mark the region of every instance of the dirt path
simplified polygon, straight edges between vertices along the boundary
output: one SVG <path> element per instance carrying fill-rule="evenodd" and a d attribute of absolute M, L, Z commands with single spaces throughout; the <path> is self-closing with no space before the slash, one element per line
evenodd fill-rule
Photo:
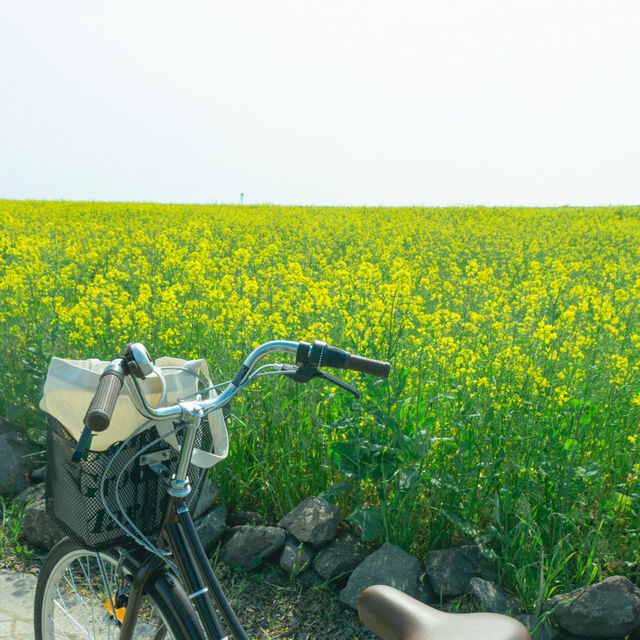
<path fill-rule="evenodd" d="M 33 575 L 2 569 L 0 573 L 0 640 L 33 640 L 34 636 L 33 625 L 33 611 L 35 590 L 37 578 Z"/>

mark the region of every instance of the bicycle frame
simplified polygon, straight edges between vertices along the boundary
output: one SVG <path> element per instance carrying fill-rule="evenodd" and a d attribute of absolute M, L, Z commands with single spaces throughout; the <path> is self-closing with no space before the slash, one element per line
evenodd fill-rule
<path fill-rule="evenodd" d="M 168 543 L 188 597 L 193 603 L 198 614 L 207 640 L 226 640 L 212 601 L 212 598 L 237 640 L 250 640 L 226 597 L 209 563 L 204 549 L 199 539 L 189 511 L 184 502 L 184 497 L 168 495 L 163 524 L 160 529 L 158 542 Z M 134 632 L 144 588 L 147 582 L 159 571 L 167 571 L 158 555 L 149 555 L 137 570 L 130 587 L 129 598 L 119 636 L 119 640 L 131 640 Z"/>

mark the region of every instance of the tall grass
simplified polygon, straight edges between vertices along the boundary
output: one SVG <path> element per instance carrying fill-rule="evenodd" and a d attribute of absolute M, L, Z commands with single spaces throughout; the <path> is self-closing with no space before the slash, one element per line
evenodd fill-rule
<path fill-rule="evenodd" d="M 0 529 L 0 561 L 3 567 L 22 567 L 30 564 L 34 551 L 24 544 L 21 537 L 22 529 L 22 523 L 25 505 L 17 505 L 10 502 L 4 498 L 0 498 L 0 507 L 2 511 L 2 517 Z"/>

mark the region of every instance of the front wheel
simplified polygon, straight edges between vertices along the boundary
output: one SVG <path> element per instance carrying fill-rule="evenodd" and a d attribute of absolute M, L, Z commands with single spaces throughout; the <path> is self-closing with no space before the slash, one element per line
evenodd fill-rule
<path fill-rule="evenodd" d="M 96 552 L 83 549 L 68 539 L 63 539 L 51 551 L 40 572 L 36 589 L 34 619 L 36 640 L 72 639 L 95 640 L 117 640 L 128 597 L 128 584 L 125 571 L 118 570 L 118 554 L 114 551 Z M 172 579 L 161 575 L 147 583 L 133 637 L 137 640 L 194 640 L 202 638 L 201 629 L 194 611 L 183 592 Z"/>

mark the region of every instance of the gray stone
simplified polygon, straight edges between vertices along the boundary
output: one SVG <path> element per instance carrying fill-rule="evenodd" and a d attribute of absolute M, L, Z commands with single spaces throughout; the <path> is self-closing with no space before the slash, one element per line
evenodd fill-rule
<path fill-rule="evenodd" d="M 299 581 L 304 588 L 308 589 L 315 588 L 319 587 L 324 584 L 323 579 L 314 571 L 304 571 L 299 577 Z"/>
<path fill-rule="evenodd" d="M 24 511 L 22 523 L 22 538 L 31 545 L 44 550 L 49 550 L 65 535 L 57 525 L 46 513 L 45 488 L 41 483 L 33 493 L 32 500 L 26 507 Z"/>
<path fill-rule="evenodd" d="M 17 505 L 25 505 L 43 495 L 44 495 L 44 485 L 39 484 L 37 485 L 31 486 L 22 491 L 17 495 L 13 499 L 13 503 Z"/>
<path fill-rule="evenodd" d="M 540 622 L 537 616 L 530 614 L 522 614 L 515 617 L 520 622 L 529 630 L 532 640 L 562 640 L 562 635 L 546 621 L 542 621 Z"/>
<path fill-rule="evenodd" d="M 356 537 L 349 533 L 345 533 L 340 535 L 332 542 L 321 550 L 314 559 L 313 566 L 314 570 L 323 578 L 328 581 L 333 581 L 349 574 L 370 554 L 366 548 Z"/>
<path fill-rule="evenodd" d="M 21 492 L 29 486 L 29 478 L 32 470 L 38 463 L 29 454 L 33 453 L 35 449 L 26 438 L 12 431 L 0 434 L 0 495 L 6 496 Z"/>
<path fill-rule="evenodd" d="M 469 582 L 470 593 L 474 596 L 479 606 L 480 610 L 492 613 L 498 613 L 511 616 L 515 616 L 523 612 L 523 607 L 520 601 L 494 582 L 486 580 L 482 578 L 472 577 Z"/>
<path fill-rule="evenodd" d="M 32 471 L 45 463 L 45 452 L 43 448 L 35 444 L 25 436 L 13 429 L 13 425 L 7 420 L 0 418 L 0 494 L 5 495 L 20 492 L 30 484 L 30 479 Z"/>
<path fill-rule="evenodd" d="M 335 538 L 340 520 L 340 510 L 338 506 L 331 504 L 325 500 L 316 496 L 312 496 L 306 499 L 282 518 L 278 525 L 300 540 L 314 546 L 319 547 L 330 542 Z"/>
<path fill-rule="evenodd" d="M 199 518 L 212 508 L 218 495 L 218 488 L 207 478 L 204 479 L 201 491 L 192 514 L 193 519 L 196 520 Z"/>
<path fill-rule="evenodd" d="M 425 568 L 433 589 L 438 595 L 446 597 L 463 595 L 469 592 L 469 582 L 472 577 L 478 577 L 495 582 L 498 576 L 497 563 L 483 554 L 483 548 L 479 545 L 463 546 L 433 551 L 428 554 L 425 561 Z"/>
<path fill-rule="evenodd" d="M 544 622 L 535 627 L 530 633 L 532 640 L 563 640 L 563 636 L 553 627 L 552 627 L 550 623 Z"/>
<path fill-rule="evenodd" d="M 352 573 L 345 588 L 340 593 L 339 598 L 341 602 L 357 610 L 358 600 L 363 590 L 369 586 L 376 584 L 382 584 L 394 587 L 414 597 L 417 595 L 420 570 L 420 564 L 417 559 L 391 543 L 385 543 L 382 547 L 368 556 Z"/>
<path fill-rule="evenodd" d="M 46 465 L 35 469 L 31 473 L 31 479 L 35 482 L 44 482 L 46 479 L 46 472 L 47 468 Z"/>
<path fill-rule="evenodd" d="M 219 504 L 201 518 L 195 522 L 195 527 L 202 544 L 206 551 L 211 551 L 216 544 L 222 537 L 227 530 L 226 521 L 227 511 L 225 505 Z"/>
<path fill-rule="evenodd" d="M 308 545 L 299 541 L 291 535 L 287 535 L 280 559 L 279 566 L 284 572 L 292 576 L 298 575 L 309 567 L 312 560 L 315 554 L 315 550 Z"/>
<path fill-rule="evenodd" d="M 227 524 L 231 527 L 247 525 L 249 524 L 254 525 L 262 525 L 266 523 L 264 515 L 258 512 L 250 511 L 242 511 L 229 514 L 227 520 Z"/>
<path fill-rule="evenodd" d="M 241 567 L 247 570 L 253 569 L 259 566 L 267 559 L 280 550 L 284 544 L 286 536 L 284 529 L 273 527 L 246 525 L 232 528 L 230 537 L 222 547 L 220 558 L 224 563 L 231 567 Z"/>
<path fill-rule="evenodd" d="M 515 618 L 529 630 L 534 626 L 537 620 L 536 616 L 532 614 L 520 614 Z"/>
<path fill-rule="evenodd" d="M 436 594 L 431 585 L 431 583 L 426 573 L 422 573 L 419 578 L 417 599 L 421 600 L 421 601 L 431 605 L 441 605 L 441 599 L 438 594 Z"/>
<path fill-rule="evenodd" d="M 612 639 L 623 638 L 632 631 L 640 627 L 640 589 L 623 576 L 613 576 L 597 584 L 581 588 L 568 593 L 555 596 L 543 603 L 542 612 L 552 611 L 551 618 L 562 630 L 570 634 L 587 638 L 605 638 Z"/>

